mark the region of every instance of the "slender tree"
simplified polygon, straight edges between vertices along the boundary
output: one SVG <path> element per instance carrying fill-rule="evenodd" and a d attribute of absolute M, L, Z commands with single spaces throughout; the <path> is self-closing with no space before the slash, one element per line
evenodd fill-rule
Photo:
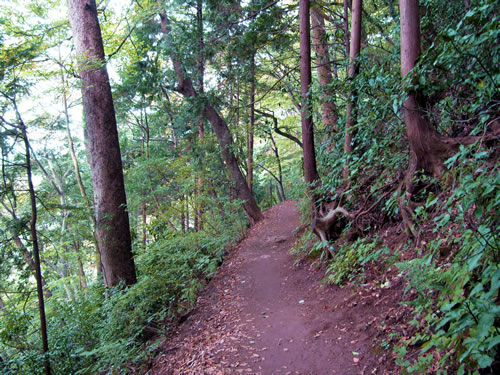
<path fill-rule="evenodd" d="M 317 5 L 311 8 L 311 20 L 313 45 L 315 50 L 316 58 L 318 81 L 321 87 L 322 113 L 322 118 L 323 124 L 330 133 L 337 132 L 337 123 L 338 119 L 336 106 L 334 100 L 334 93 L 331 87 L 333 79 L 327 36 L 325 29 L 324 15 Z"/>
<path fill-rule="evenodd" d="M 280 196 L 280 201 L 282 201 L 286 200 L 286 197 L 283 184 L 283 174 L 280 156 L 279 154 L 279 150 L 276 143 L 271 131 L 268 132 L 272 145 L 272 149 L 276 159 L 278 171 L 278 175 L 277 177 L 273 175 L 272 176 L 276 179 L 278 183 L 279 191 L 278 195 Z"/>
<path fill-rule="evenodd" d="M 196 3 L 197 15 L 196 15 L 198 39 L 197 69 L 198 79 L 198 83 L 197 87 L 200 94 L 203 95 L 204 89 L 204 75 L 205 67 L 204 48 L 205 50 L 204 41 L 203 10 L 203 0 L 197 0 Z M 199 231 L 203 226 L 202 220 L 203 212 L 203 203 L 198 203 L 195 211 L 195 229 Z M 201 114 L 198 123 L 198 138 L 201 140 L 204 136 L 204 120 Z M 203 189 L 203 183 L 201 177 L 196 177 L 196 184 L 197 194 L 200 195 Z"/>
<path fill-rule="evenodd" d="M 11 239 L 13 243 L 17 250 L 18 249 L 29 268 L 33 273 L 33 275 L 36 275 L 36 265 L 34 260 L 28 248 L 27 248 L 18 234 L 12 234 Z M 52 293 L 48 286 L 42 274 L 41 280 L 42 288 L 44 292 L 44 296 L 48 298 L 52 296 Z M 8 210 L 3 202 L 0 202 L 4 208 L 11 212 L 10 213 L 12 217 L 12 221 L 16 223 L 20 223 L 19 219 L 14 211 Z M 2 216 L 1 211 L 0 213 L 0 219 Z"/>
<path fill-rule="evenodd" d="M 309 185 L 310 188 L 314 188 L 320 181 L 316 166 L 316 162 L 314 140 L 314 136 L 311 99 L 309 93 L 312 80 L 311 71 L 311 54 L 310 31 L 310 4 L 309 0 L 300 0 L 299 6 L 300 22 L 300 66 L 301 88 L 302 98 L 301 113 L 302 135 L 305 180 Z"/>
<path fill-rule="evenodd" d="M 233 151 L 233 140 L 228 125 L 215 108 L 204 98 L 202 100 L 202 111 L 203 115 L 211 125 L 218 139 L 222 154 L 224 160 L 234 181 L 235 186 L 235 190 L 239 199 L 243 201 L 243 207 L 251 224 L 253 224 L 262 219 L 262 214 L 252 193 L 248 187 L 248 184 L 239 167 L 238 161 Z M 171 54 L 171 57 L 177 78 L 177 86 L 175 90 L 184 96 L 190 98 L 199 97 L 199 93 L 195 89 L 190 77 L 186 75 L 181 61 L 176 54 Z M 162 12 L 161 16 L 161 30 L 166 35 L 170 35 L 170 27 L 168 18 L 166 14 Z"/>
<path fill-rule="evenodd" d="M 343 17 L 344 35 L 346 56 L 346 60 L 350 55 L 350 34 L 349 27 L 348 14 L 349 8 L 353 8 L 350 5 L 350 0 L 344 0 L 343 5 Z"/>
<path fill-rule="evenodd" d="M 79 162 L 75 150 L 73 139 L 70 128 L 70 121 L 67 96 L 67 84 L 62 63 L 63 62 L 59 62 L 60 66 L 60 70 L 62 90 L 62 97 L 66 130 L 66 135 L 68 143 L 68 149 L 69 149 L 73 164 L 75 176 L 79 189 L 81 195 L 84 201 L 89 214 L 89 220 L 95 246 L 96 250 L 96 267 L 99 278 L 102 274 L 102 265 L 100 253 L 98 247 L 98 243 L 96 229 L 96 219 L 92 207 L 93 202 L 89 198 L 82 180 Z"/>
<path fill-rule="evenodd" d="M 359 71 L 359 64 L 356 62 L 360 52 L 361 42 L 362 3 L 362 0 L 353 0 L 352 7 L 352 12 L 351 33 L 348 76 L 349 81 L 353 81 Z M 353 84 L 351 87 L 350 96 L 346 111 L 346 120 L 344 144 L 344 151 L 346 155 L 351 154 L 353 149 L 353 129 L 356 123 L 354 111 L 357 98 L 357 91 Z M 343 170 L 344 178 L 347 181 L 349 173 L 347 162 Z"/>
<path fill-rule="evenodd" d="M 410 157 L 409 176 L 411 176 L 415 170 L 423 169 L 428 173 L 438 176 L 442 174 L 443 162 L 450 150 L 449 146 L 431 125 L 424 115 L 422 110 L 424 102 L 424 96 L 415 90 L 411 89 L 408 93 L 408 97 L 403 103 L 406 127 L 410 149 Z M 420 29 L 419 6 L 418 0 L 400 0 L 401 50 L 401 74 L 403 78 L 415 67 L 417 59 L 420 55 Z"/>
<path fill-rule="evenodd" d="M 131 248 L 131 239 L 128 214 L 126 208 L 126 197 L 115 113 L 109 80 L 105 65 L 104 51 L 95 0 L 67 0 L 70 23 L 75 42 L 80 78 L 82 82 L 82 93 L 88 143 L 88 147 L 91 164 L 99 248 L 103 266 L 106 286 L 113 286 L 122 281 L 128 285 L 136 282 L 135 266 Z"/>
<path fill-rule="evenodd" d="M 31 205 L 31 213 L 30 228 L 33 250 L 33 258 L 35 265 L 35 278 L 36 280 L 40 320 L 40 330 L 42 341 L 42 349 L 44 356 L 44 367 L 45 375 L 51 375 L 51 367 L 48 355 L 49 350 L 44 297 L 40 261 L 40 257 L 37 228 L 37 209 L 35 192 L 32 177 L 31 159 L 29 142 L 25 125 L 20 116 L 18 114 L 19 125 L 22 137 L 24 141 L 25 149 L 26 169 L 29 193 Z"/>
<path fill-rule="evenodd" d="M 247 130 L 247 182 L 251 193 L 253 189 L 254 169 L 254 138 L 255 116 L 255 53 L 253 50 L 250 59 L 250 101 L 250 117 Z"/>

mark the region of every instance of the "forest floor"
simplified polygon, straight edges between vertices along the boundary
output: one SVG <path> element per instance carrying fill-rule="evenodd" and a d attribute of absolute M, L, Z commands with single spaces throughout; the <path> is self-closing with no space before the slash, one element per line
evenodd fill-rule
<path fill-rule="evenodd" d="M 383 374 L 394 373 L 394 360 L 388 332 L 391 324 L 401 321 L 404 310 L 400 305 L 403 282 L 394 272 L 391 280 L 376 278 L 365 284 L 355 284 L 342 288 L 323 284 L 324 271 L 307 262 L 299 262 L 289 253 L 295 241 L 294 230 L 300 223 L 295 201 L 286 201 L 265 212 L 263 220 L 249 230 L 245 239 L 235 248 L 230 251 L 217 274 L 201 293 L 195 306 L 183 323 L 167 336 L 158 349 L 147 375 L 188 374 L 255 374 L 270 375 Z"/>

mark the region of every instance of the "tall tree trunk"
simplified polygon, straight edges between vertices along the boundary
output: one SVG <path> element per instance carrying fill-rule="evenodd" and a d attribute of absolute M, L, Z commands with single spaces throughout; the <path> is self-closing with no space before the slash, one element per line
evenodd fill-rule
<path fill-rule="evenodd" d="M 316 166 L 313 123 L 312 112 L 312 103 L 309 91 L 312 82 L 311 71 L 310 27 L 310 4 L 309 0 L 300 0 L 299 6 L 300 20 L 300 65 L 301 87 L 302 98 L 301 113 L 302 135 L 304 162 L 304 169 L 305 179 L 310 189 L 315 187 L 320 181 Z"/>
<path fill-rule="evenodd" d="M 431 125 L 422 112 L 423 94 L 413 90 L 408 93 L 408 97 L 403 103 L 405 120 L 410 148 L 410 156 L 409 177 L 417 170 L 424 169 L 427 173 L 437 176 L 442 175 L 443 161 L 448 155 L 450 148 Z M 419 7 L 418 0 L 400 0 L 401 46 L 401 74 L 403 78 L 415 67 L 417 59 L 420 55 L 420 30 Z"/>
<path fill-rule="evenodd" d="M 146 160 L 149 160 L 150 154 L 150 131 L 148 118 L 146 110 L 141 108 L 141 125 L 143 122 L 143 135 L 142 139 L 143 145 L 143 154 Z M 142 243 L 144 247 L 147 243 L 147 221 L 148 205 L 148 201 L 145 197 L 147 196 L 147 189 L 148 188 L 144 187 L 142 193 L 144 200 L 141 202 L 140 209 L 141 210 L 140 215 L 142 219 Z M 143 102 L 145 102 L 145 98 L 143 98 Z M 149 173 L 149 167 L 148 170 Z"/>
<path fill-rule="evenodd" d="M 247 181 L 250 192 L 254 191 L 253 190 L 253 180 L 254 162 L 253 158 L 254 140 L 255 110 L 255 53 L 253 52 L 251 57 L 250 66 L 250 72 L 251 78 L 250 85 L 250 117 L 247 130 Z"/>
<path fill-rule="evenodd" d="M 33 258 L 35 265 L 35 276 L 37 287 L 40 321 L 40 330 L 42 341 L 42 350 L 45 357 L 44 360 L 44 367 L 45 375 L 51 375 L 51 368 L 48 356 L 48 350 L 49 352 L 47 329 L 44 301 L 42 278 L 40 263 L 40 259 L 37 230 L 36 228 L 37 220 L 37 211 L 35 191 L 32 180 L 31 160 L 30 153 L 30 148 L 25 125 L 19 117 L 20 123 L 20 127 L 23 139 L 24 139 L 26 162 L 27 179 L 31 204 L 31 213 L 30 228 L 33 250 Z"/>
<path fill-rule="evenodd" d="M 346 59 L 348 59 L 350 55 L 350 43 L 351 37 L 350 39 L 349 25 L 349 21 L 348 12 L 350 7 L 349 3 L 351 2 L 348 0 L 344 0 L 343 15 L 344 35 L 345 44 L 346 50 Z"/>
<path fill-rule="evenodd" d="M 316 57 L 318 80 L 321 87 L 322 113 L 322 118 L 323 124 L 328 131 L 333 134 L 337 131 L 337 122 L 338 120 L 337 111 L 334 100 L 334 93 L 330 86 L 333 81 L 333 76 L 330 64 L 330 57 L 328 48 L 327 37 L 325 30 L 324 16 L 320 9 L 315 5 L 311 10 L 311 14 L 312 36 Z"/>
<path fill-rule="evenodd" d="M 91 162 L 92 178 L 94 190 L 98 242 L 101 253 L 106 286 L 113 286 L 123 281 L 127 285 L 136 283 L 135 266 L 132 253 L 129 219 L 126 207 L 126 198 L 120 149 L 114 107 L 108 75 L 106 71 L 102 38 L 97 15 L 95 0 L 67 0 L 69 11 L 69 18 L 78 57 L 80 78 L 82 82 L 82 93 L 85 118 L 89 140 L 88 146 Z"/>
<path fill-rule="evenodd" d="M 349 80 L 351 83 L 350 97 L 347 105 L 346 114 L 346 120 L 344 146 L 344 152 L 347 156 L 352 153 L 353 148 L 352 144 L 353 140 L 353 128 L 356 124 L 356 120 L 354 112 L 355 106 L 357 99 L 357 91 L 352 82 L 358 73 L 359 71 L 359 65 L 357 61 L 360 52 L 361 40 L 362 5 L 362 0 L 353 0 L 352 8 L 351 36 L 348 75 Z M 348 165 L 347 161 L 343 171 L 344 180 L 348 180 L 349 174 Z"/>
<path fill-rule="evenodd" d="M 198 42 L 198 46 L 197 75 L 198 73 L 197 79 L 198 83 L 197 88 L 200 95 L 204 94 L 204 78 L 205 64 L 204 51 L 205 47 L 204 42 L 203 12 L 203 0 L 196 0 L 197 12 L 197 22 Z M 198 135 L 200 139 L 204 137 L 204 129 L 203 118 L 201 115 L 199 119 Z"/>
<path fill-rule="evenodd" d="M 239 167 L 237 159 L 233 151 L 233 141 L 227 124 L 211 104 L 204 99 L 203 104 L 203 115 L 210 123 L 218 139 L 222 154 L 225 162 L 234 181 L 236 191 L 239 199 L 243 200 L 243 206 L 251 225 L 262 219 L 262 213 L 255 200 Z M 186 97 L 198 97 L 198 94 L 194 88 L 192 82 L 189 77 L 185 77 L 184 71 L 181 63 L 177 56 L 173 55 L 171 56 L 177 76 L 178 82 L 177 91 Z M 161 14 L 161 27 L 164 34 L 168 35 L 170 31 L 168 24 L 168 20 L 165 14 Z"/>
<path fill-rule="evenodd" d="M 75 151 L 73 139 L 70 128 L 70 122 L 67 98 L 67 85 L 63 67 L 61 62 L 60 70 L 61 74 L 62 91 L 62 95 L 64 110 L 67 140 L 68 140 L 68 146 L 72 160 L 76 179 L 81 195 L 85 203 L 88 213 L 89 220 L 96 252 L 96 262 L 97 277 L 99 280 L 102 276 L 102 267 L 100 251 L 99 250 L 96 229 L 96 219 L 92 208 L 93 204 L 89 198 L 82 180 L 79 164 Z"/>
<path fill-rule="evenodd" d="M 181 225 L 181 229 L 182 233 L 186 233 L 186 221 L 185 208 L 184 199 L 184 195 L 182 195 L 180 199 L 181 214 L 180 219 Z"/>
<path fill-rule="evenodd" d="M 204 48 L 204 38 L 203 15 L 203 0 L 197 0 L 196 6 L 197 8 L 198 54 L 197 68 L 198 77 L 198 93 L 202 95 L 204 91 L 204 73 L 205 69 Z M 196 206 L 195 219 L 195 230 L 200 231 L 203 227 L 202 218 L 204 209 L 202 203 L 198 202 Z M 198 136 L 200 140 L 204 137 L 204 121 L 203 116 L 200 116 L 198 123 Z M 203 183 L 201 177 L 197 177 L 196 182 L 197 197 L 201 195 L 203 190 Z"/>

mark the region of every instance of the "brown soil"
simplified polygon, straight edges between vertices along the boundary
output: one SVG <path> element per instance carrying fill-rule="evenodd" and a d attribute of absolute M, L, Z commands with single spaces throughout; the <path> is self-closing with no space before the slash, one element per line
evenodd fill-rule
<path fill-rule="evenodd" d="M 163 341 L 147 375 L 186 374 L 267 374 L 271 375 L 381 374 L 393 373 L 391 347 L 384 345 L 389 325 L 401 318 L 402 311 L 398 304 L 402 287 L 401 277 L 387 278 L 341 289 L 321 283 L 324 273 L 303 265 L 298 266 L 289 252 L 294 242 L 293 230 L 300 224 L 295 202 L 287 201 L 265 212 L 263 220 L 249 230 L 246 238 L 227 257 L 219 272 L 201 294 L 196 305 L 184 323 Z"/>

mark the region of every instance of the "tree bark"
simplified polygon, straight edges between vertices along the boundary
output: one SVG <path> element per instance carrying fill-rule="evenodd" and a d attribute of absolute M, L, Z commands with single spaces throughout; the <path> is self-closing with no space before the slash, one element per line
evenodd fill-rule
<path fill-rule="evenodd" d="M 20 127 L 25 146 L 26 168 L 27 177 L 31 207 L 31 213 L 30 228 L 33 250 L 33 256 L 35 271 L 39 309 L 40 321 L 40 330 L 42 341 L 42 351 L 45 357 L 44 360 L 44 367 L 45 375 L 51 375 L 51 368 L 49 359 L 47 355 L 49 350 L 48 341 L 46 317 L 45 312 L 44 299 L 39 249 L 38 236 L 36 227 L 37 221 L 37 211 L 35 191 L 32 180 L 31 160 L 30 153 L 30 148 L 25 125 L 21 119 L 20 121 Z"/>
<path fill-rule="evenodd" d="M 348 0 L 344 0 L 343 17 L 344 32 L 344 36 L 346 51 L 346 59 L 348 59 L 350 55 L 350 40 L 349 23 L 348 18 L 349 2 Z"/>
<path fill-rule="evenodd" d="M 302 143 L 299 139 L 294 136 L 279 129 L 278 124 L 278 119 L 273 115 L 275 114 L 270 114 L 256 109 L 255 112 L 265 117 L 272 119 L 273 123 L 273 130 L 278 134 L 284 137 L 289 139 L 295 143 L 301 148 L 303 148 L 303 144 Z"/>
<path fill-rule="evenodd" d="M 256 54 L 252 53 L 250 64 L 250 72 L 251 78 L 250 85 L 250 117 L 247 132 L 247 181 L 250 192 L 254 191 L 253 190 L 253 178 L 254 162 L 253 158 L 254 140 L 255 111 L 255 55 Z"/>
<path fill-rule="evenodd" d="M 197 68 L 198 78 L 197 76 L 198 84 L 198 93 L 203 95 L 204 89 L 204 79 L 205 65 L 204 50 L 205 46 L 204 39 L 203 14 L 203 0 L 196 0 L 197 14 L 197 21 L 198 43 L 198 49 L 199 47 L 198 55 Z M 204 134 L 204 129 L 203 118 L 201 115 L 199 121 L 198 133 L 199 139 L 203 138 Z"/>
<path fill-rule="evenodd" d="M 263 218 L 261 211 L 248 187 L 246 180 L 239 168 L 237 159 L 233 151 L 233 141 L 227 124 L 211 104 L 204 100 L 203 105 L 203 115 L 210 123 L 218 139 L 223 158 L 235 183 L 235 188 L 239 199 L 243 200 L 243 207 L 252 226 L 254 224 Z M 177 91 L 186 97 L 198 97 L 198 94 L 194 88 L 191 79 L 185 76 L 181 62 L 175 55 L 171 56 L 176 73 L 178 82 Z M 168 35 L 170 31 L 168 24 L 168 20 L 165 14 L 161 14 L 161 27 L 164 34 Z"/>
<path fill-rule="evenodd" d="M 348 78 L 351 83 L 359 72 L 359 65 L 356 60 L 359 56 L 361 44 L 361 33 L 362 11 L 362 0 L 353 0 L 352 9 L 351 34 L 350 49 L 348 75 Z M 349 99 L 346 110 L 346 120 L 344 146 L 344 153 L 348 155 L 352 153 L 353 148 L 352 144 L 353 140 L 353 128 L 356 123 L 356 119 L 354 113 L 355 104 L 357 100 L 357 89 L 351 84 L 350 98 Z M 348 180 L 349 174 L 348 163 L 346 162 L 343 173 L 344 180 Z"/>
<path fill-rule="evenodd" d="M 244 201 L 243 206 L 250 220 L 251 224 L 258 222 L 263 216 L 251 192 L 248 188 L 246 181 L 239 168 L 237 159 L 232 150 L 232 138 L 226 123 L 212 106 L 206 103 L 205 108 L 205 116 L 211 124 L 219 140 L 220 145 L 222 149 L 222 154 L 225 162 L 235 183 L 235 188 L 239 198 Z"/>
<path fill-rule="evenodd" d="M 313 189 L 320 181 L 316 166 L 312 112 L 312 104 L 309 92 L 312 80 L 311 73 L 311 60 L 310 37 L 310 4 L 309 0 L 300 0 L 299 6 L 300 22 L 300 66 L 301 86 L 302 100 L 301 113 L 302 135 L 305 180 L 308 184 L 310 189 Z"/>
<path fill-rule="evenodd" d="M 141 116 L 140 125 L 143 130 L 142 133 L 143 154 L 146 160 L 149 160 L 150 154 L 150 131 L 148 118 L 146 110 L 141 108 Z M 140 215 L 142 219 L 142 243 L 145 247 L 147 243 L 147 233 L 148 235 L 147 226 L 148 205 L 147 192 L 147 188 L 143 186 L 142 193 L 144 199 L 140 205 Z M 145 101 L 145 98 L 142 99 Z M 149 173 L 149 167 L 148 170 Z"/>
<path fill-rule="evenodd" d="M 203 15 L 203 0 L 197 0 L 196 4 L 197 10 L 198 47 L 199 51 L 198 52 L 197 71 L 198 75 L 198 93 L 203 95 L 204 89 L 204 73 L 205 69 L 204 48 L 204 38 Z M 202 219 L 204 210 L 203 204 L 199 202 L 197 204 L 195 216 L 195 230 L 200 231 L 203 227 Z M 203 116 L 200 116 L 198 123 L 198 138 L 201 140 L 204 136 L 204 121 Z M 196 182 L 196 192 L 197 196 L 201 195 L 203 190 L 203 183 L 201 177 L 197 177 Z"/>
<path fill-rule="evenodd" d="M 126 209 L 126 197 L 115 113 L 109 80 L 105 65 L 103 43 L 97 15 L 95 0 L 67 0 L 70 23 L 75 42 L 82 88 L 83 104 L 89 142 L 88 147 L 90 156 L 96 215 L 98 244 L 101 252 L 105 283 L 108 287 L 124 282 L 127 286 L 136 282 L 135 266 L 132 253 L 129 219 Z"/>
<path fill-rule="evenodd" d="M 283 175 L 282 171 L 281 160 L 279 155 L 279 151 L 277 145 L 271 132 L 269 133 L 273 147 L 273 151 L 275 155 L 277 161 L 278 171 L 278 182 L 281 195 L 283 201 L 286 200 L 286 197 L 283 184 Z"/>
<path fill-rule="evenodd" d="M 442 138 L 431 125 L 422 112 L 423 95 L 414 90 L 410 90 L 407 98 L 403 103 L 405 120 L 410 148 L 410 158 L 409 175 L 412 175 L 414 171 L 422 169 L 426 172 L 435 176 L 441 176 L 443 167 L 443 161 L 449 153 L 450 149 L 449 145 L 444 142 Z M 416 62 L 420 55 L 420 30 L 419 7 L 418 0 L 400 0 L 401 46 L 401 74 L 403 78 L 415 67 Z"/>
<path fill-rule="evenodd" d="M 280 201 L 286 200 L 286 195 L 284 190 L 283 181 L 283 177 L 281 161 L 279 154 L 279 150 L 273 136 L 271 131 L 268 132 L 270 137 L 272 145 L 272 150 L 275 155 L 277 163 L 278 171 L 278 177 L 271 171 L 262 165 L 257 165 L 269 173 L 278 183 L 279 190 L 278 191 L 278 196 L 280 197 Z"/>
<path fill-rule="evenodd" d="M 316 5 L 311 10 L 311 19 L 313 44 L 316 55 L 316 59 L 318 80 L 321 87 L 322 113 L 322 118 L 323 124 L 329 132 L 333 134 L 337 131 L 337 123 L 338 119 L 336 106 L 334 100 L 334 93 L 330 86 L 333 81 L 333 76 L 330 64 L 330 57 L 328 48 L 327 37 L 325 30 L 324 16 L 321 11 Z"/>

